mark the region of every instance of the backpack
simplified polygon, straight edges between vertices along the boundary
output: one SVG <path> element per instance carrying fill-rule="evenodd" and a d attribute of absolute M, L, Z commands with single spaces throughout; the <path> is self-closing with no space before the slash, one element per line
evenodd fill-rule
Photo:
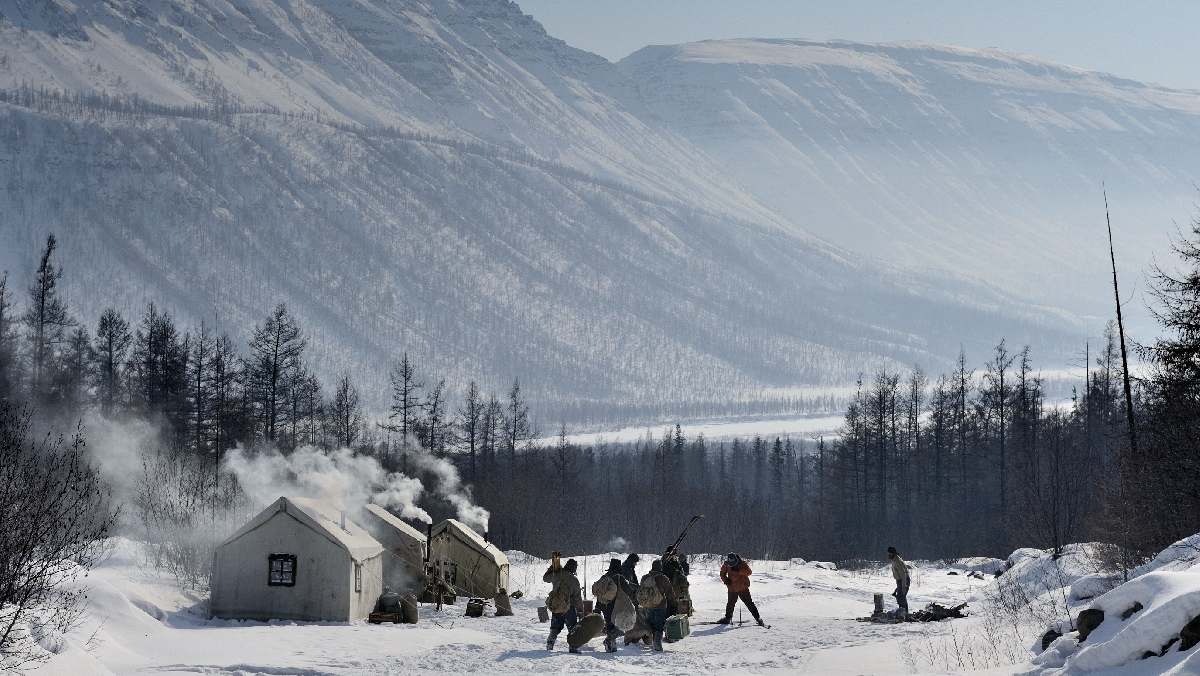
<path fill-rule="evenodd" d="M 597 601 L 604 604 L 610 603 L 616 599 L 619 588 L 616 582 L 610 577 L 606 576 L 602 576 L 593 583 L 591 590 Z"/>
<path fill-rule="evenodd" d="M 571 599 L 572 595 L 571 590 L 566 581 L 558 581 L 546 599 L 546 607 L 552 613 L 559 614 L 568 612 L 571 606 Z"/>
<path fill-rule="evenodd" d="M 672 585 L 678 599 L 682 599 L 689 598 L 690 586 L 688 578 L 680 572 L 672 581 Z"/>
<path fill-rule="evenodd" d="M 659 589 L 653 575 L 646 575 L 642 580 L 636 594 L 636 600 L 639 607 L 646 608 L 655 607 L 661 604 L 665 599 L 662 593 Z"/>

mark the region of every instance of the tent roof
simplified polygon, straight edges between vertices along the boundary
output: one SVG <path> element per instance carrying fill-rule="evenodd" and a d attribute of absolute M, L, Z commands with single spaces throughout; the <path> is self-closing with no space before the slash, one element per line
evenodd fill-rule
<path fill-rule="evenodd" d="M 266 508 L 240 529 L 221 544 L 222 548 L 266 523 L 279 512 L 286 513 L 341 547 L 349 553 L 352 559 L 360 562 L 378 555 L 383 551 L 383 547 L 362 528 L 348 518 L 345 522 L 345 530 L 340 526 L 341 510 L 324 501 L 313 499 L 282 496 Z"/>
<path fill-rule="evenodd" d="M 435 538 L 440 533 L 448 531 L 456 535 L 468 543 L 474 548 L 485 553 L 499 566 L 509 565 L 508 557 L 494 545 L 488 542 L 474 530 L 463 523 L 454 519 L 447 519 L 433 528 L 433 534 Z"/>
<path fill-rule="evenodd" d="M 426 540 L 426 535 L 394 515 L 383 507 L 376 504 L 368 504 L 365 508 L 366 512 L 392 527 L 407 538 L 424 544 Z"/>

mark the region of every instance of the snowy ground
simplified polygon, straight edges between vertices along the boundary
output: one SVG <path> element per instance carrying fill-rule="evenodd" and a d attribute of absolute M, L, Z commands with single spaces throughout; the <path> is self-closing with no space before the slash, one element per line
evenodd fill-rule
<path fill-rule="evenodd" d="M 548 626 L 537 621 L 536 609 L 549 589 L 540 581 L 546 562 L 512 551 L 511 587 L 526 594 L 514 603 L 515 617 L 465 618 L 462 602 L 439 611 L 423 605 L 418 625 L 336 624 L 205 620 L 205 598 L 180 591 L 173 581 L 141 566 L 132 544 L 123 541 L 112 560 L 80 581 L 90 587 L 88 614 L 51 659 L 32 674 L 181 674 L 307 676 L 362 674 L 542 674 L 546 673 L 829 674 L 987 673 L 995 676 L 1017 674 L 1098 674 L 1128 676 L 1196 673 L 1195 650 L 1147 660 L 1124 660 L 1119 653 L 1140 641 L 1161 645 L 1174 628 L 1147 629 L 1159 623 L 1147 613 L 1170 606 L 1173 625 L 1200 611 L 1200 570 L 1181 558 L 1095 600 L 1072 598 L 1073 607 L 1109 607 L 1110 616 L 1139 597 L 1148 610 L 1126 622 L 1114 618 L 1083 645 L 1071 631 L 1033 664 L 1032 640 L 1046 625 L 1028 627 L 1021 636 L 1009 636 L 986 609 L 997 587 L 991 575 L 969 576 L 971 570 L 989 572 L 1002 564 L 993 558 L 952 565 L 914 563 L 910 605 L 916 610 L 932 600 L 951 605 L 969 600 L 972 617 L 935 623 L 873 624 L 853 620 L 870 613 L 873 592 L 889 593 L 894 586 L 883 566 L 863 571 L 835 571 L 817 563 L 753 561 L 752 591 L 770 630 L 748 624 L 731 628 L 703 623 L 721 617 L 725 591 L 716 575 L 719 557 L 706 557 L 694 562 L 691 580 L 696 607 L 691 636 L 657 653 L 629 645 L 610 655 L 595 640 L 578 655 L 567 654 L 564 639 L 553 653 L 543 649 Z M 1020 550 L 1012 556 L 1018 566 L 1003 576 L 1036 594 L 1048 568 L 1063 571 L 1057 578 L 1100 594 L 1095 577 L 1087 577 L 1086 557 L 1065 556 L 1056 562 L 1038 550 Z M 578 556 L 588 586 L 608 563 L 609 555 Z M 1085 653 L 1105 653 L 1104 661 Z M 1158 578 L 1175 575 L 1170 585 Z M 1052 593 L 1071 594 L 1067 586 Z"/>
<path fill-rule="evenodd" d="M 309 676 L 341 674 L 660 673 L 716 674 L 751 673 L 890 674 L 911 672 L 900 653 L 903 642 L 927 632 L 942 634 L 950 625 L 884 625 L 857 622 L 852 618 L 870 613 L 872 592 L 889 592 L 892 586 L 883 569 L 854 573 L 822 569 L 812 564 L 756 561 L 752 590 L 764 617 L 773 625 L 769 631 L 750 624 L 731 628 L 699 623 L 717 619 L 723 611 L 724 588 L 716 576 L 716 560 L 698 562 L 690 579 L 697 609 L 690 637 L 668 645 L 661 655 L 633 645 L 607 655 L 596 640 L 579 655 L 567 654 L 564 640 L 553 654 L 543 649 L 548 626 L 537 621 L 536 609 L 547 591 L 540 579 L 546 562 L 514 553 L 511 587 L 525 591 L 525 597 L 514 602 L 515 617 L 464 618 L 462 603 L 439 611 L 423 605 L 418 625 L 396 625 L 228 622 L 204 620 L 204 598 L 181 592 L 171 580 L 140 566 L 126 544 L 110 562 L 83 581 L 91 588 L 89 609 L 82 625 L 72 632 L 68 648 L 33 674 L 259 674 Z M 969 577 L 918 567 L 912 595 L 914 609 L 930 600 L 962 602 L 984 583 Z M 588 556 L 585 572 L 589 585 L 607 564 L 608 556 Z"/>
<path fill-rule="evenodd" d="M 719 442 L 739 438 L 744 440 L 759 436 L 772 441 L 776 437 L 807 441 L 823 436 L 827 441 L 834 438 L 845 421 L 844 412 L 838 414 L 698 421 L 681 424 L 681 430 L 686 439 L 692 440 L 702 434 L 708 442 Z M 664 424 L 627 427 L 617 430 L 571 434 L 567 436 L 568 441 L 577 445 L 596 445 L 604 443 L 631 443 L 648 437 L 654 442 L 661 441 L 664 430 L 673 430 L 673 425 Z M 559 439 L 552 436 L 538 440 L 542 446 L 553 446 Z"/>

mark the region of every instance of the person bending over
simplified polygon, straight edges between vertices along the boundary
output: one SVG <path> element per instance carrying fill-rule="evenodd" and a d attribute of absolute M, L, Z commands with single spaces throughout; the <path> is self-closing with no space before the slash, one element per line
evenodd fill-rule
<path fill-rule="evenodd" d="M 721 624 L 729 624 L 732 620 L 732 615 L 736 604 L 739 599 L 743 602 L 759 626 L 765 626 L 754 603 L 749 590 L 752 571 L 746 562 L 736 552 L 728 553 L 720 571 L 720 578 L 727 588 L 728 594 L 725 616 L 717 622 Z"/>

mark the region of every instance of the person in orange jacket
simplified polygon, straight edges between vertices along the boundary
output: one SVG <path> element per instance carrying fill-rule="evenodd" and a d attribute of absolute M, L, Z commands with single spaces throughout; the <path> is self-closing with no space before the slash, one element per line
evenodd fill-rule
<path fill-rule="evenodd" d="M 732 614 L 737 601 L 741 599 L 754 618 L 758 625 L 765 626 L 753 601 L 749 590 L 751 569 L 745 561 L 736 553 L 728 553 L 720 571 L 720 578 L 727 588 L 728 594 L 725 616 L 717 622 L 721 624 L 729 624 L 732 619 Z"/>

